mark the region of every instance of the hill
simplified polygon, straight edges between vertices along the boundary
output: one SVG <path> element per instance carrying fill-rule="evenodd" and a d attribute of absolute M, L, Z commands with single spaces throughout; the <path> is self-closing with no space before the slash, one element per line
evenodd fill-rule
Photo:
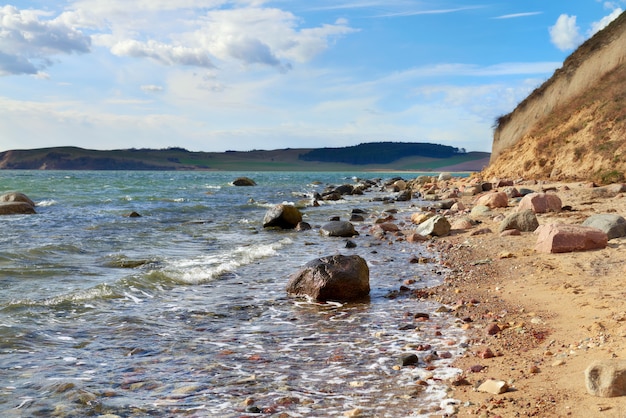
<path fill-rule="evenodd" d="M 243 152 L 229 151 L 221 153 L 209 152 L 194 152 L 178 147 L 163 149 L 92 150 L 75 147 L 58 147 L 27 150 L 13 150 L 0 153 L 0 169 L 77 170 L 212 170 L 235 171 L 358 171 L 378 170 L 383 171 L 479 171 L 488 163 L 490 153 L 478 152 L 467 152 L 451 147 L 432 144 L 380 142 L 356 145 L 355 147 L 308 149 L 257 150 Z"/>
<path fill-rule="evenodd" d="M 565 60 L 563 66 L 548 80 L 518 105 L 513 112 L 498 118 L 495 132 L 490 165 L 484 172 L 484 176 L 550 178 L 556 180 L 570 180 L 589 179 L 601 183 L 624 181 L 626 169 L 626 47 L 626 13 L 622 13 L 617 19 L 584 43 Z"/>

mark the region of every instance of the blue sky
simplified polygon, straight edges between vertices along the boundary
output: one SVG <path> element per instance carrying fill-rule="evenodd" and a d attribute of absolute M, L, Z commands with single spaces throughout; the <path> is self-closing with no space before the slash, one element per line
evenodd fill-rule
<path fill-rule="evenodd" d="M 448 0 L 426 1 L 392 0 L 176 0 L 43 0 L 39 1 L 14 1 L 0 8 L 0 151 L 70 145 L 98 149 L 183 147 L 195 151 L 212 151 L 350 146 L 373 141 L 432 142 L 477 151 L 491 151 L 494 119 L 507 113 L 553 73 L 576 47 L 621 13 L 626 1 L 494 1 Z"/>

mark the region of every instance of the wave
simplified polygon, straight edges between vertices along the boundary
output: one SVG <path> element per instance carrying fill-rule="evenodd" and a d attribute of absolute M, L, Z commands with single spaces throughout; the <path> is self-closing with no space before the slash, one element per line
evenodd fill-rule
<path fill-rule="evenodd" d="M 49 200 L 45 200 L 36 203 L 36 206 L 41 207 L 47 207 L 57 205 L 58 203 L 56 200 L 52 199 L 47 199 Z"/>
<path fill-rule="evenodd" d="M 260 259 L 276 255 L 278 250 L 293 243 L 292 239 L 287 238 L 273 243 L 237 247 L 233 250 L 226 253 L 201 257 L 174 262 L 169 266 L 163 269 L 160 273 L 177 282 L 184 284 L 200 284 L 209 282 L 230 273 L 235 273 L 238 268 L 252 263 Z"/>

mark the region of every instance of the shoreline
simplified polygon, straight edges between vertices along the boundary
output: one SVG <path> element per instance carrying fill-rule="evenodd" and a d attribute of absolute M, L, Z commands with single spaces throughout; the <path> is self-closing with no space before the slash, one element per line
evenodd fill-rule
<path fill-rule="evenodd" d="M 593 361 L 626 357 L 626 291 L 621 290 L 626 283 L 626 238 L 614 238 L 601 250 L 553 254 L 537 253 L 534 248 L 538 236 L 529 231 L 517 236 L 501 236 L 498 231 L 501 218 L 515 209 L 509 203 L 509 207 L 492 209 L 486 216 L 474 217 L 480 223 L 468 229 L 452 230 L 451 234 L 431 241 L 430 246 L 440 254 L 441 262 L 449 271 L 441 285 L 428 289 L 429 298 L 450 306 L 459 326 L 466 330 L 469 347 L 464 355 L 453 363 L 463 373 L 450 383 L 450 398 L 460 401 L 457 417 L 518 417 L 528 416 L 551 417 L 626 417 L 626 403 L 623 397 L 601 398 L 588 394 L 585 385 L 584 371 Z M 545 183 L 528 182 L 515 186 L 556 193 L 569 210 L 536 215 L 540 225 L 552 223 L 579 224 L 590 215 L 602 213 L 626 214 L 626 197 L 621 193 L 603 195 L 598 188 L 586 183 Z M 489 379 L 505 381 L 510 389 L 502 394 L 483 393 L 475 389 L 480 383 Z M 469 211 L 475 204 L 479 195 L 458 197 L 467 209 L 456 214 L 448 213 L 450 221 L 469 215 Z M 441 191 L 457 188 L 461 190 L 475 179 L 453 179 L 441 187 Z"/>

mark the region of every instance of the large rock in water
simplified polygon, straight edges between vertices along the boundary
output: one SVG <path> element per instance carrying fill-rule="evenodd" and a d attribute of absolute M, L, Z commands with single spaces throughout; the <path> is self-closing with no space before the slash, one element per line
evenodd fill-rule
<path fill-rule="evenodd" d="M 586 226 L 576 225 L 549 224 L 539 226 L 535 232 L 538 236 L 537 242 L 535 248 L 536 252 L 549 253 L 559 253 L 579 251 L 584 251 L 605 248 L 608 242 L 608 237 L 606 233 L 598 229 Z"/>
<path fill-rule="evenodd" d="M 619 215 L 615 214 L 597 214 L 591 216 L 584 221 L 582 225 L 596 228 L 604 231 L 607 235 L 609 240 L 615 238 L 626 236 L 626 219 Z"/>
<path fill-rule="evenodd" d="M 309 262 L 298 272 L 291 276 L 286 289 L 289 294 L 301 296 L 308 296 L 318 301 L 352 301 L 362 299 L 369 295 L 370 290 L 369 279 L 369 269 L 365 260 L 359 256 L 334 255 L 321 258 Z"/>
<path fill-rule="evenodd" d="M 23 193 L 17 192 L 9 192 L 11 193 L 6 193 L 0 196 L 0 215 L 27 214 L 35 214 L 35 203 Z"/>
<path fill-rule="evenodd" d="M 359 234 L 355 229 L 353 224 L 348 221 L 331 221 L 321 226 L 320 232 L 322 235 L 334 237 L 351 237 Z"/>
<path fill-rule="evenodd" d="M 594 396 L 603 397 L 609 397 L 626 396 L 626 360 L 620 359 L 613 359 L 609 360 L 599 360 L 592 363 L 585 371 L 585 380 L 588 393 Z"/>
<path fill-rule="evenodd" d="M 266 213 L 263 220 L 263 228 L 276 227 L 286 229 L 294 229 L 302 219 L 302 214 L 294 205 L 280 204 L 269 209 Z"/>
<path fill-rule="evenodd" d="M 232 182 L 233 185 L 238 186 L 256 186 L 256 182 L 253 180 L 247 177 L 239 177 Z"/>

